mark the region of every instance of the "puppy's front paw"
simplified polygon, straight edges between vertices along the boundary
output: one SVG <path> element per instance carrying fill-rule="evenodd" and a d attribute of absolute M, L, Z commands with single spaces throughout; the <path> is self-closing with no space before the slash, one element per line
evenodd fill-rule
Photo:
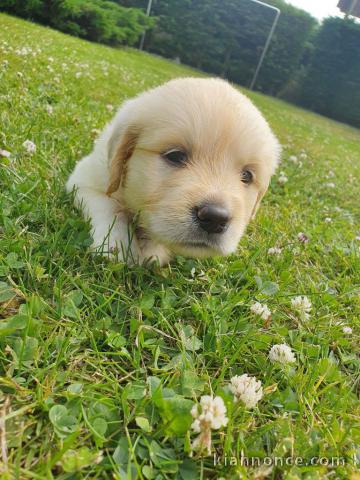
<path fill-rule="evenodd" d="M 170 258 L 170 254 L 168 250 L 162 245 L 155 243 L 150 240 L 140 240 L 139 242 L 141 254 L 138 263 L 145 265 L 148 264 L 159 263 L 160 266 L 163 266 L 169 263 Z"/>
<path fill-rule="evenodd" d="M 105 229 L 98 229 L 93 231 L 93 239 L 92 250 L 97 253 L 102 255 L 114 261 L 120 261 L 125 262 L 129 265 L 139 264 L 140 265 L 147 265 L 158 262 L 160 266 L 166 265 L 169 261 L 170 257 L 169 251 L 162 245 L 154 242 L 143 235 L 138 236 L 134 234 L 132 235 L 129 233 L 128 228 L 123 228 L 115 223 L 110 230 L 105 233 Z"/>
<path fill-rule="evenodd" d="M 118 261 L 125 262 L 130 265 L 133 264 L 140 263 L 139 260 L 141 256 L 141 253 L 137 247 L 132 242 L 129 246 L 128 242 L 123 242 L 120 240 L 104 238 L 102 244 L 98 241 L 94 241 L 91 248 L 93 252 L 104 256 L 114 261 Z"/>
<path fill-rule="evenodd" d="M 114 224 L 110 231 L 105 232 L 100 230 L 93 231 L 93 239 L 92 250 L 97 253 L 107 257 L 114 261 L 123 261 L 129 264 L 138 263 L 141 253 L 135 237 L 131 238 L 130 234 L 118 225 Z"/>

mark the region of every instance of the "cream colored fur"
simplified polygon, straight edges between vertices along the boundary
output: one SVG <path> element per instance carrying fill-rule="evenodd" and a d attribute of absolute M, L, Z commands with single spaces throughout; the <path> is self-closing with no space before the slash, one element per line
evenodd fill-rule
<path fill-rule="evenodd" d="M 91 154 L 78 162 L 67 183 L 67 191 L 76 190 L 75 199 L 92 225 L 93 247 L 104 252 L 118 252 L 119 258 L 130 263 L 157 259 L 161 265 L 166 264 L 173 254 L 201 257 L 212 255 L 226 255 L 234 252 L 247 225 L 254 214 L 275 170 L 280 154 L 280 146 L 263 116 L 251 101 L 228 83 L 219 79 L 182 78 L 174 80 L 125 102 L 99 137 Z M 190 212 L 194 207 L 208 201 L 224 205 L 231 214 L 230 228 L 207 246 L 196 246 L 196 242 L 207 242 L 206 233 L 199 231 Z M 184 167 L 171 166 L 161 154 L 175 146 L 188 151 L 189 161 Z M 250 169 L 254 176 L 253 184 L 245 185 L 240 178 L 244 168 Z M 133 233 L 131 227 L 135 218 L 138 227 Z"/>

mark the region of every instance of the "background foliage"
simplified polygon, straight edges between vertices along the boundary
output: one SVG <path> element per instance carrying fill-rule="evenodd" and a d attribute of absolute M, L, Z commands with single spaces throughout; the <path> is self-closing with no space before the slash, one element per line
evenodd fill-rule
<path fill-rule="evenodd" d="M 276 13 L 246 0 L 164 0 L 155 0 L 152 12 L 159 20 L 146 38 L 146 49 L 169 58 L 179 58 L 182 62 L 199 69 L 219 75 L 246 86 L 250 83 Z M 299 67 L 306 44 L 307 39 L 316 26 L 316 21 L 306 12 L 287 4 L 282 0 L 273 0 L 268 2 L 281 9 L 281 14 L 257 87 L 261 91 L 275 95 L 280 91 Z M 148 0 L 120 0 L 120 4 L 145 8 Z"/>
<path fill-rule="evenodd" d="M 360 91 L 358 87 L 360 75 L 360 25 L 350 19 L 330 18 L 320 26 L 307 12 L 289 5 L 283 0 L 270 0 L 267 2 L 281 10 L 281 15 L 256 85 L 257 90 L 294 102 L 328 116 L 358 126 L 360 125 Z M 147 50 L 169 58 L 175 58 L 193 67 L 225 77 L 244 86 L 249 85 L 274 18 L 275 13 L 247 0 L 154 0 L 152 13 L 159 19 L 147 35 L 145 46 Z M 119 0 L 121 4 L 146 9 L 147 0 Z"/>
<path fill-rule="evenodd" d="M 348 19 L 343 20 L 339 18 L 327 18 L 314 40 L 314 47 L 310 62 L 304 79 L 300 87 L 300 103 L 305 106 L 320 113 L 360 127 L 360 24 Z"/>
<path fill-rule="evenodd" d="M 53 27 L 68 33 L 94 41 L 114 45 L 136 46 L 143 31 L 147 30 L 145 46 L 146 50 L 222 77 L 245 86 L 249 86 L 276 13 L 248 0 L 154 0 L 150 19 L 144 14 L 149 0 L 0 0 L 0 9 Z M 360 24 L 348 19 L 329 18 L 321 26 L 305 11 L 288 4 L 283 0 L 268 0 L 269 3 L 281 10 L 280 18 L 256 84 L 256 89 L 265 93 L 282 98 L 336 119 L 360 126 L 360 90 L 358 86 L 360 71 Z"/>
<path fill-rule="evenodd" d="M 153 19 L 149 19 L 141 9 L 125 8 L 111 1 L 101 0 L 0 0 L 0 9 L 53 27 L 64 32 L 94 41 L 115 45 L 134 45 L 145 27 L 150 27 L 153 23 Z"/>

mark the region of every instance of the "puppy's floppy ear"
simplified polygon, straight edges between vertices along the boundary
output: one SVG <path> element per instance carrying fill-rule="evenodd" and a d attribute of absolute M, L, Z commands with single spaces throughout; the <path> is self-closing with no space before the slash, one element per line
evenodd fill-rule
<path fill-rule="evenodd" d="M 107 195 L 110 195 L 118 189 L 120 185 L 123 185 L 125 180 L 128 162 L 134 152 L 139 134 L 139 130 L 132 126 L 128 126 L 122 133 L 119 140 L 118 135 L 112 135 L 109 141 L 109 155 L 111 159 L 110 164 L 110 174 L 109 185 L 107 191 Z"/>
<path fill-rule="evenodd" d="M 257 211 L 259 207 L 260 203 L 268 188 L 268 186 L 264 187 L 266 188 L 261 188 L 258 193 L 255 205 L 254 205 L 251 216 L 251 220 L 255 218 Z"/>

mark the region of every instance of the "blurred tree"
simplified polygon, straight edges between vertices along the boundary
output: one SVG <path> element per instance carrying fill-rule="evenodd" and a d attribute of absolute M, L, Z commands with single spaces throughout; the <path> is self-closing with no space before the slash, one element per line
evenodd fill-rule
<path fill-rule="evenodd" d="M 145 46 L 147 50 L 182 62 L 194 67 L 223 77 L 246 86 L 250 83 L 274 17 L 274 12 L 248 0 L 154 0 L 151 19 L 144 14 L 149 0 L 0 0 L 0 8 L 14 14 L 35 20 L 63 31 L 95 41 L 116 45 L 122 44 L 135 45 L 144 29 L 148 30 Z M 350 19 L 328 18 L 320 28 L 315 19 L 306 12 L 288 4 L 283 0 L 266 0 L 281 10 L 279 22 L 256 84 L 256 89 L 301 104 L 318 112 L 360 126 L 360 121 L 360 24 Z"/>
<path fill-rule="evenodd" d="M 179 58 L 182 62 L 203 70 L 214 73 L 247 86 L 249 85 L 274 18 L 275 12 L 248 0 L 153 0 L 152 14 L 158 18 L 158 22 L 147 36 L 145 46 L 148 50 L 170 58 Z M 257 88 L 265 92 L 275 95 L 283 88 L 300 65 L 307 38 L 318 23 L 306 12 L 287 4 L 282 0 L 270 0 L 269 3 L 281 9 L 281 16 L 272 42 L 257 83 Z M 147 0 L 115 0 L 123 6 L 134 6 L 146 9 Z"/>
<path fill-rule="evenodd" d="M 275 31 L 273 40 L 271 44 L 259 77 L 257 88 L 267 93 L 274 95 L 278 95 L 296 73 L 300 71 L 309 48 L 309 40 L 318 26 L 317 21 L 306 12 L 287 4 L 282 0 L 267 0 L 268 3 L 279 8 L 281 11 L 279 22 Z"/>
<path fill-rule="evenodd" d="M 360 127 L 360 24 L 351 19 L 334 18 L 326 19 L 314 40 L 314 49 L 306 75 L 302 83 L 300 100 L 301 104 L 317 112 Z"/>
<path fill-rule="evenodd" d="M 37 21 L 44 24 L 49 25 L 59 30 L 94 41 L 110 44 L 119 44 L 134 45 L 146 27 L 152 26 L 154 20 L 147 17 L 141 9 L 131 8 L 125 8 L 111 1 L 103 0 L 0 0 L 0 9 L 19 16 Z"/>

